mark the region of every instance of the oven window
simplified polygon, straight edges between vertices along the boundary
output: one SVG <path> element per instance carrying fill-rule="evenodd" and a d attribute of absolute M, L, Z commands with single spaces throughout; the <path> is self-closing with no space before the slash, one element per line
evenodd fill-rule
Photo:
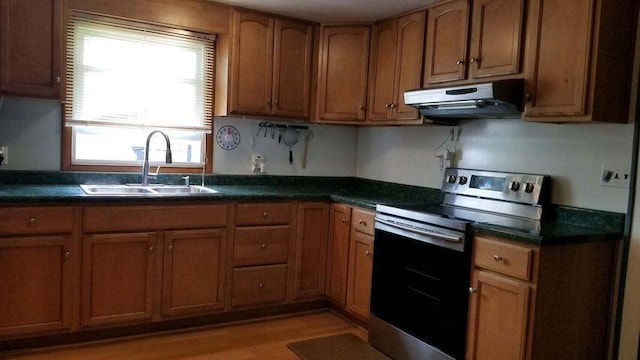
<path fill-rule="evenodd" d="M 492 177 L 484 176 L 475 176 L 475 175 L 471 177 L 470 188 L 475 188 L 481 190 L 486 190 L 502 192 L 505 186 L 506 180 L 505 178 Z"/>

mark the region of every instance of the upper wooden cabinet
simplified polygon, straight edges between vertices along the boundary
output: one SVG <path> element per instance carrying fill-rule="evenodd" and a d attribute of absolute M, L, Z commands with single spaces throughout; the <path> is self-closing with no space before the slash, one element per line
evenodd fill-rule
<path fill-rule="evenodd" d="M 370 25 L 333 25 L 322 27 L 321 32 L 319 79 L 317 98 L 317 121 L 331 123 L 361 123 L 365 120 L 366 110 L 366 99 L 370 30 Z"/>
<path fill-rule="evenodd" d="M 309 118 L 309 100 L 313 27 L 306 23 L 278 19 L 270 16 L 251 12 L 233 10 L 229 93 L 229 113 L 234 114 L 277 116 L 296 118 Z"/>
<path fill-rule="evenodd" d="M 506 76 L 520 73 L 523 19 L 524 13 L 524 0 L 474 0 L 471 15 L 471 22 L 469 22 L 469 13 L 471 9 L 469 0 L 454 0 L 442 3 L 428 9 L 424 85 L 427 86 L 445 82 L 469 79 L 476 80 L 487 77 Z M 472 37 L 468 39 L 469 32 Z"/>
<path fill-rule="evenodd" d="M 61 51 L 63 4 L 63 0 L 0 0 L 0 94 L 27 96 L 52 99 L 59 99 L 60 95 L 61 71 Z"/>
<path fill-rule="evenodd" d="M 560 122 L 600 121 L 625 123 L 629 121 L 629 107 L 638 4 L 635 0 L 615 1 L 585 0 L 532 0 L 529 5 L 529 23 L 527 45 L 528 50 L 526 68 L 526 102 L 524 112 L 525 120 Z"/>
<path fill-rule="evenodd" d="M 421 84 L 425 21 L 425 12 L 422 11 L 399 18 L 390 20 L 377 24 L 373 28 L 371 57 L 369 71 L 369 85 L 367 116 L 369 120 L 377 122 L 404 123 L 419 122 L 419 115 L 416 109 L 404 104 L 404 91 L 420 88 Z"/>

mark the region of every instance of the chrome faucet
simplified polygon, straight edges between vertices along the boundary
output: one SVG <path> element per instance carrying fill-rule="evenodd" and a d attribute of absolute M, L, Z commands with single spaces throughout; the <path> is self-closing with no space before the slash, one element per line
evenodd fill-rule
<path fill-rule="evenodd" d="M 154 134 L 158 133 L 164 136 L 166 143 L 166 157 L 165 162 L 168 164 L 172 163 L 172 155 L 170 141 L 168 136 L 162 131 L 157 130 L 151 132 L 147 137 L 144 155 L 144 161 L 142 171 L 142 185 L 149 185 L 149 178 L 156 178 L 158 173 L 153 174 L 149 174 L 149 148 L 151 139 Z"/>

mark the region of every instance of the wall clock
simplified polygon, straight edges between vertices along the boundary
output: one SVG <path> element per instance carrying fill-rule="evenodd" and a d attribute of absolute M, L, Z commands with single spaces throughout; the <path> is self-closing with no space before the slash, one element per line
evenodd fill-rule
<path fill-rule="evenodd" d="M 217 143 L 219 147 L 226 150 L 230 150 L 235 149 L 238 145 L 240 141 L 240 135 L 237 129 L 233 126 L 229 125 L 225 125 L 220 128 L 217 133 L 216 138 Z"/>

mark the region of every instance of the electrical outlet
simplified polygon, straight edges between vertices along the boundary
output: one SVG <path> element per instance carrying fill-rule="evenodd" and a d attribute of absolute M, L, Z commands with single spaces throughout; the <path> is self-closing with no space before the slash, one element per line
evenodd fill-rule
<path fill-rule="evenodd" d="M 0 146 L 0 157 L 2 157 L 2 161 L 0 161 L 0 166 L 4 166 L 8 165 L 8 146 Z"/>
<path fill-rule="evenodd" d="M 624 188 L 628 188 L 630 180 L 629 170 L 627 170 L 621 166 L 602 165 L 601 172 L 601 186 L 612 187 Z"/>

